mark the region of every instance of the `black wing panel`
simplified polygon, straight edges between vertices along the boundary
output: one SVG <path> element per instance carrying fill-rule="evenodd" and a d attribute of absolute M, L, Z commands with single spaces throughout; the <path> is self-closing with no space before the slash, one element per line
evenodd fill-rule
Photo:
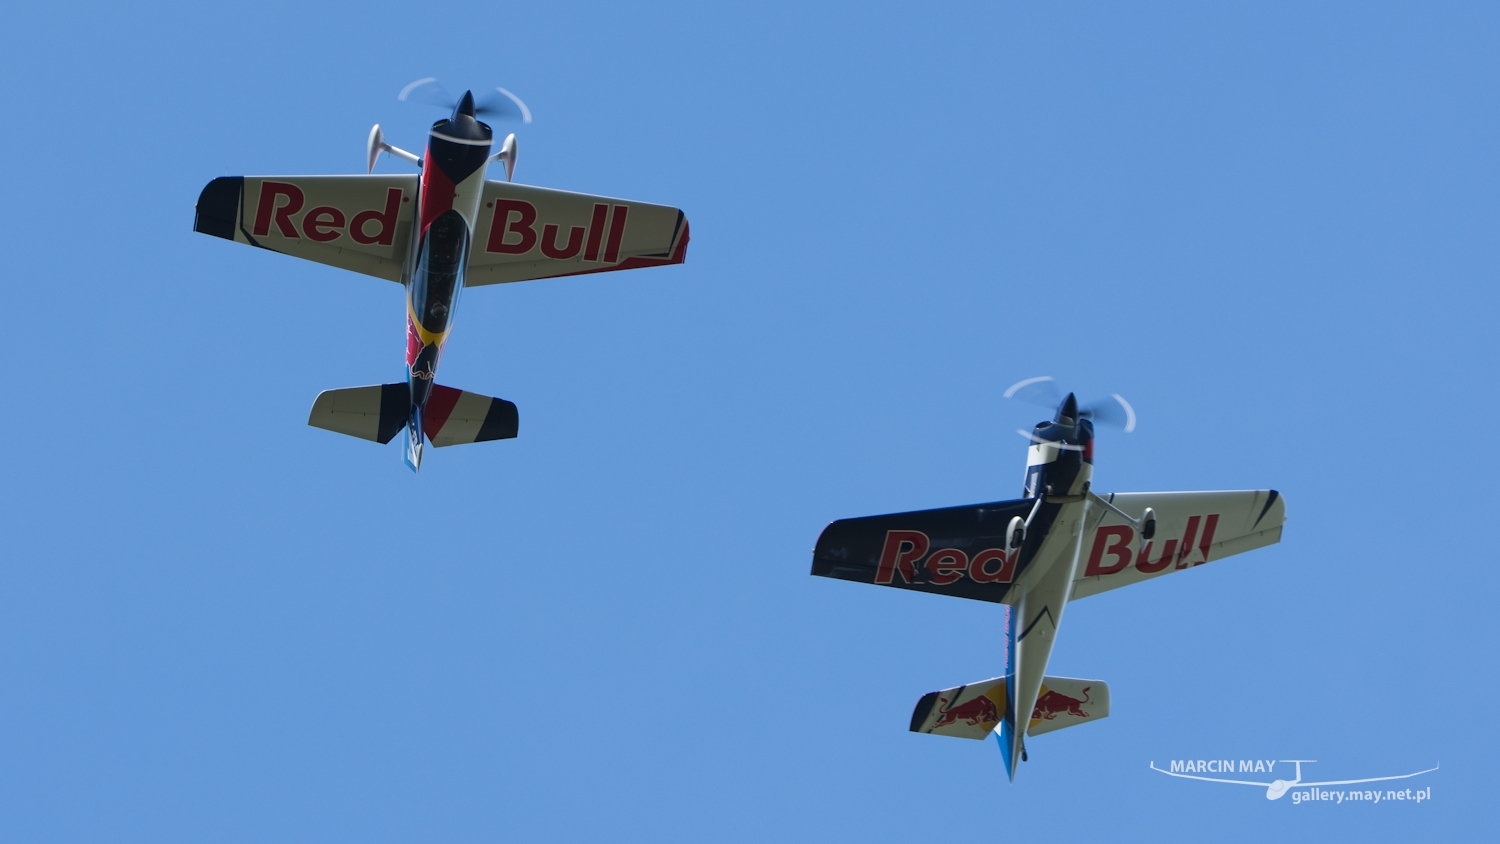
<path fill-rule="evenodd" d="M 841 520 L 830 523 L 817 540 L 811 573 L 815 575 L 992 602 L 1004 602 L 1017 572 L 1017 553 L 1005 555 L 1005 532 L 1013 516 L 1026 517 L 1032 510 L 1034 499 L 1018 500 Z"/>

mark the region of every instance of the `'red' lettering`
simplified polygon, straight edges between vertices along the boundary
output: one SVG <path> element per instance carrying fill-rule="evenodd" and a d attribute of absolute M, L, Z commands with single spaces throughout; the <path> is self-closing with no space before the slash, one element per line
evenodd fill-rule
<path fill-rule="evenodd" d="M 1126 568 L 1131 563 L 1132 553 L 1129 546 L 1134 537 L 1134 530 L 1128 525 L 1116 525 L 1099 528 L 1096 532 L 1096 537 L 1091 550 L 1084 576 L 1094 576 L 1114 574 Z M 1101 566 L 1102 558 L 1107 553 L 1114 557 L 1117 561 L 1107 566 Z"/>
<path fill-rule="evenodd" d="M 888 585 L 892 583 L 895 573 L 899 571 L 905 583 L 916 583 L 915 561 L 921 559 L 928 551 L 930 542 L 926 534 L 916 531 L 891 530 L 887 533 L 875 579 L 876 584 Z"/>
<path fill-rule="evenodd" d="M 928 560 L 926 564 L 930 582 L 935 585 L 947 585 L 957 581 L 963 576 L 969 564 L 969 560 L 964 552 L 956 549 L 945 549 L 934 553 Z"/>
<path fill-rule="evenodd" d="M 308 238 L 317 242 L 328 242 L 340 237 L 342 233 L 336 230 L 345 226 L 345 215 L 338 209 L 326 205 L 312 209 L 303 217 L 303 232 Z"/>
<path fill-rule="evenodd" d="M 977 583 L 1008 583 L 1012 581 L 1019 554 L 1019 550 L 1007 556 L 1002 549 L 987 549 L 972 557 L 968 571 L 969 577 Z M 999 568 L 993 572 L 988 571 L 989 564 L 999 561 Z"/>
<path fill-rule="evenodd" d="M 495 200 L 495 212 L 486 251 L 493 253 L 512 254 L 523 254 L 531 250 L 537 243 L 538 236 L 534 228 L 537 215 L 535 207 L 530 203 L 518 200 Z M 519 240 L 512 242 L 506 242 L 510 234 L 518 235 Z"/>
<path fill-rule="evenodd" d="M 305 200 L 303 192 L 297 185 L 266 180 L 262 182 L 260 199 L 253 231 L 254 237 L 268 236 L 274 212 L 274 218 L 281 235 L 288 238 L 300 238 L 290 216 L 301 210 Z M 278 208 L 276 201 L 278 197 L 286 197 L 287 203 Z"/>
<path fill-rule="evenodd" d="M 402 200 L 402 191 L 397 188 L 390 188 L 387 192 L 385 208 L 383 212 L 372 209 L 359 212 L 353 218 L 349 228 L 349 234 L 356 243 L 367 245 L 378 244 L 384 246 L 393 245 L 398 213 Z M 366 224 L 370 222 L 377 222 L 379 227 L 374 235 L 367 234 Z"/>

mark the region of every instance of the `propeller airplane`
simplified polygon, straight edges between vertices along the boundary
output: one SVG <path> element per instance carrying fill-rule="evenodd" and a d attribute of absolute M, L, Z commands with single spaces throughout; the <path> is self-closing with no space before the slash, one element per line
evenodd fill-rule
<path fill-rule="evenodd" d="M 1061 399 L 1052 418 L 1020 433 L 1030 441 L 1023 495 L 1021 499 L 834 521 L 817 538 L 811 574 L 1007 605 L 1008 672 L 1005 676 L 930 693 L 921 698 L 912 715 L 910 731 L 982 740 L 994 733 L 1012 782 L 1019 762 L 1027 759 L 1025 738 L 1107 717 L 1110 699 L 1107 683 L 1045 675 L 1066 605 L 1073 601 L 1279 542 L 1285 518 L 1285 502 L 1276 490 L 1096 494 L 1092 488 L 1095 420 L 1134 429 L 1135 411 L 1122 397 L 1084 408 L 1071 393 Z M 1013 384 L 1005 396 L 1026 399 L 1053 390 L 1052 378 L 1044 376 Z"/>
<path fill-rule="evenodd" d="M 437 384 L 434 376 L 453 327 L 454 310 L 465 287 L 683 263 L 689 240 L 688 220 L 675 208 L 511 183 L 518 154 L 514 133 L 492 154 L 494 130 L 478 117 L 489 114 L 532 122 L 530 109 L 503 87 L 477 103 L 472 91 L 453 99 L 430 77 L 405 86 L 398 99 L 444 106 L 451 115 L 432 124 L 421 157 L 387 143 L 377 123 L 367 141 L 367 175 L 223 177 L 205 186 L 196 205 L 195 231 L 403 284 L 406 294 L 406 371 L 402 382 L 324 391 L 315 399 L 308 425 L 385 444 L 406 429 L 405 463 L 415 472 L 420 469 L 424 439 L 436 447 L 516 437 L 519 412 L 511 402 Z M 418 175 L 372 174 L 382 152 L 417 167 Z M 489 164 L 504 164 L 505 182 L 486 179 Z"/>

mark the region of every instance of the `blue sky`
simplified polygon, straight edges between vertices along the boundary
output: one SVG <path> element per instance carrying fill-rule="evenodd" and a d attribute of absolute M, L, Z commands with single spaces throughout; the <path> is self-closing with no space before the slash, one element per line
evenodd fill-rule
<path fill-rule="evenodd" d="M 8 89 L 0 236 L 17 368 L 0 428 L 12 448 L 0 505 L 0 822 L 9 841 L 908 840 L 975 835 L 1238 841 L 1351 834 L 1366 840 L 1454 837 L 1495 826 L 1494 449 L 1500 12 L 1485 4 L 596 4 L 53 4 L 12 9 L 0 37 Z M 192 233 L 193 201 L 216 175 L 358 173 L 371 123 L 414 149 L 432 112 L 394 100 L 404 83 L 430 74 L 455 87 L 503 85 L 529 102 L 537 122 L 520 128 L 519 182 L 681 206 L 693 224 L 685 266 L 484 288 L 465 296 L 441 380 L 519 404 L 520 439 L 432 453 L 414 478 L 398 452 L 305 426 L 319 390 L 399 379 L 404 358 L 399 287 Z M 993 606 L 809 577 L 812 541 L 830 519 L 1016 497 L 1034 408 L 1000 398 L 1013 381 L 1045 373 L 1088 396 L 1121 391 L 1141 414 L 1136 434 L 1102 433 L 1095 487 L 1115 491 L 1276 487 L 1288 498 L 1283 544 L 1078 604 L 1069 611 L 1050 670 L 1112 684 L 1110 719 L 1038 739 L 1013 786 L 994 747 L 907 733 L 910 708 L 924 692 L 1001 673 L 1002 611 Z M 1428 805 L 1306 806 L 1151 773 L 1151 760 L 1218 758 L 1318 758 L 1318 778 L 1369 777 L 1440 765 Z"/>

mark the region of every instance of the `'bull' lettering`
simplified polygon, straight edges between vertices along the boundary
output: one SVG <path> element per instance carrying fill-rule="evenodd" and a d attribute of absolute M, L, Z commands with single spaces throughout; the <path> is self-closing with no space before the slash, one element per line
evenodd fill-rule
<path fill-rule="evenodd" d="M 490 253 L 515 254 L 523 254 L 531 250 L 537 243 L 538 236 L 534 228 L 537 216 L 536 208 L 531 203 L 518 200 L 509 200 L 499 199 L 494 202 L 495 208 L 487 249 Z M 506 242 L 510 234 L 518 235 L 519 240 L 512 242 Z"/>
<path fill-rule="evenodd" d="M 1201 517 L 1194 515 L 1189 518 L 1186 529 L 1185 535 L 1179 547 L 1176 569 L 1182 569 L 1187 567 L 1187 560 L 1193 551 L 1193 542 L 1197 532 Z"/>
<path fill-rule="evenodd" d="M 1202 553 L 1203 558 L 1193 565 L 1200 565 L 1207 562 L 1216 529 L 1219 514 L 1211 514 L 1206 517 L 1204 524 L 1203 533 L 1199 543 L 1199 547 Z"/>
<path fill-rule="evenodd" d="M 1162 556 L 1154 563 L 1149 562 L 1153 542 L 1149 542 L 1143 547 L 1135 566 L 1138 571 L 1148 574 L 1159 572 L 1173 563 L 1178 542 L 1177 538 L 1166 541 L 1163 547 Z"/>
<path fill-rule="evenodd" d="M 606 216 L 609 206 L 601 203 L 593 206 L 592 216 L 588 232 L 588 237 L 583 260 L 590 261 L 598 261 L 599 253 Z"/>
<path fill-rule="evenodd" d="M 547 224 L 544 228 L 541 243 L 542 252 L 546 257 L 554 259 L 567 259 L 577 256 L 583 248 L 584 227 L 576 226 L 570 228 L 567 244 L 562 247 L 557 247 L 557 237 L 559 230 L 559 226 L 555 224 Z"/>
<path fill-rule="evenodd" d="M 1128 525 L 1115 525 L 1099 528 L 1088 559 L 1085 576 L 1094 576 L 1114 574 L 1126 568 L 1130 563 L 1133 556 L 1129 546 L 1134 538 L 1134 530 Z M 1107 566 L 1101 565 L 1104 554 L 1109 554 L 1115 558 L 1115 562 Z"/>

